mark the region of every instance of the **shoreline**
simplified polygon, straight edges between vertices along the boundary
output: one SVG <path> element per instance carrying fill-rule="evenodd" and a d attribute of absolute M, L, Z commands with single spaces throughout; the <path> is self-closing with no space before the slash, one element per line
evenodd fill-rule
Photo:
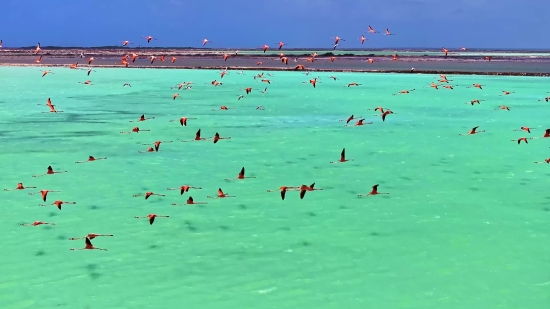
<path fill-rule="evenodd" d="M 337 56 L 333 62 L 330 57 L 320 55 L 312 62 L 303 57 L 289 57 L 288 64 L 283 63 L 277 55 L 260 57 L 253 55 L 230 57 L 225 60 L 224 57 L 212 55 L 196 57 L 188 56 L 178 56 L 173 64 L 169 55 L 164 62 L 158 56 L 153 64 L 145 54 L 141 54 L 134 63 L 130 62 L 127 68 L 146 69 L 214 70 L 223 70 L 227 68 L 231 70 L 254 71 L 296 71 L 329 72 L 382 73 L 405 74 L 426 74 L 471 75 L 516 76 L 550 77 L 550 60 L 542 61 L 521 61 L 499 60 L 493 61 L 449 59 L 442 57 L 429 59 L 416 57 L 403 57 L 396 60 L 389 56 L 372 57 L 373 63 L 366 62 L 365 57 L 349 57 Z M 32 55 L 8 56 L 0 53 L 0 67 L 37 67 L 68 68 L 77 62 L 79 68 L 126 68 L 121 62 L 120 54 L 104 57 L 95 55 L 92 64 L 88 66 L 88 57 L 81 58 L 74 55 L 70 57 L 55 57 L 43 55 L 39 63 L 35 62 L 39 56 Z M 303 70 L 296 69 L 298 65 L 304 66 Z"/>
<path fill-rule="evenodd" d="M 520 76 L 543 77 L 550 77 L 550 73 L 516 72 L 505 72 L 463 71 L 421 70 L 387 70 L 363 69 L 309 68 L 300 70 L 293 67 L 288 68 L 261 66 L 256 67 L 236 66 L 156 66 L 158 65 L 125 67 L 122 65 L 82 65 L 81 68 L 102 68 L 111 69 L 115 68 L 122 69 L 169 69 L 192 70 L 223 70 L 227 68 L 228 70 L 249 71 L 281 71 L 326 72 L 362 73 L 374 73 L 397 74 L 421 74 L 436 75 L 440 74 L 451 75 L 480 75 L 503 76 Z M 70 68 L 70 64 L 35 64 L 13 63 L 8 64 L 0 63 L 0 67 L 59 67 Z"/>

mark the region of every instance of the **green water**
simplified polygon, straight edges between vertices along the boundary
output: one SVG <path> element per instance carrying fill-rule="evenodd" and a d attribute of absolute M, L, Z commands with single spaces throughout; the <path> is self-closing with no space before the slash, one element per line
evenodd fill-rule
<path fill-rule="evenodd" d="M 86 71 L 52 68 L 53 74 L 42 78 L 38 68 L 5 68 L 0 68 L 0 132 L 1 188 L 14 188 L 18 182 L 39 188 L 1 193 L 3 209 L 0 227 L 2 265 L 0 296 L 2 308 L 268 308 L 546 308 L 550 301 L 550 224 L 549 164 L 533 164 L 550 156 L 550 139 L 535 139 L 520 145 L 510 141 L 526 135 L 540 137 L 548 126 L 550 104 L 536 101 L 547 95 L 547 81 L 540 77 L 449 76 L 456 90 L 427 88 L 436 76 L 346 73 L 321 73 L 317 89 L 302 83 L 312 77 L 299 72 L 274 72 L 269 85 L 253 79 L 254 72 L 232 72 L 221 79 L 223 86 L 213 88 L 209 81 L 220 78 L 216 71 L 131 69 L 98 69 L 87 78 Z M 314 183 L 325 190 L 308 192 L 302 201 L 296 192 L 288 192 L 285 200 L 265 190 Z M 84 242 L 67 240 L 89 233 L 115 234 L 93 239 L 93 245 L 110 250 L 69 251 L 84 246 Z M 76 205 L 40 207 L 40 195 L 27 195 L 40 189 L 61 190 L 49 194 L 48 201 L 76 201 Z M 375 123 L 361 127 L 346 126 L 340 121 L 353 113 Z M 192 138 L 199 127 L 209 140 L 216 132 L 230 140 L 181 143 Z M 190 80 L 195 86 L 172 101 L 171 85 Z M 119 134 L 132 128 L 140 114 L 156 118 L 136 124 L 148 133 Z M 158 153 L 137 153 L 157 140 L 175 142 L 162 144 Z M 204 188 L 183 194 L 165 189 L 186 184 Z M 368 193 L 372 184 L 391 194 L 358 198 L 357 194 Z M 370 109 L 379 106 L 395 111 L 383 121 Z M 149 225 L 146 219 L 134 219 L 152 213 L 169 216 Z M 184 203 L 189 195 L 205 205 L 174 207 L 171 203 Z M 219 187 L 236 198 L 208 199 Z M 62 113 L 43 113 L 48 96 Z M 68 173 L 32 178 L 45 172 L 48 165 Z M 237 101 L 244 88 L 262 89 L 267 85 L 267 93 L 254 92 Z M 345 146 L 350 163 L 333 164 Z M 54 222 L 56 226 L 18 226 L 38 220 Z M 230 182 L 244 165 L 249 179 Z M 185 128 L 168 120 L 194 116 Z M 458 137 L 476 125 L 486 133 Z M 148 191 L 164 194 L 146 199 L 131 196 Z M 90 155 L 109 159 L 76 165 Z M 391 96 L 399 90 L 417 88 L 409 95 Z M 534 127 L 532 133 L 512 131 L 522 126 Z M 485 85 L 483 90 L 464 87 L 476 82 Z M 463 103 L 475 99 L 486 100 L 475 106 Z M 349 82 L 362 83 L 361 87 L 342 87 Z M 222 104 L 234 109 L 212 112 Z M 504 103 L 511 111 L 493 110 Z M 515 91 L 510 96 L 499 96 L 502 90 Z M 91 79 L 93 87 L 77 83 Z"/>

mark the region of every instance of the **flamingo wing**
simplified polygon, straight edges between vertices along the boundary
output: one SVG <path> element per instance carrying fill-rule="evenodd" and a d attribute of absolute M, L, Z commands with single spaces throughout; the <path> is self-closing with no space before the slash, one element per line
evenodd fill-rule
<path fill-rule="evenodd" d="M 300 199 L 303 199 L 307 191 L 305 189 L 301 189 L 300 194 Z"/>

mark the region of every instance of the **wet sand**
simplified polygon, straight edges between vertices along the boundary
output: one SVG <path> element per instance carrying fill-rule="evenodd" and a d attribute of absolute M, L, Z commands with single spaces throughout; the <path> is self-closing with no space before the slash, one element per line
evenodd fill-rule
<path fill-rule="evenodd" d="M 134 64 L 130 62 L 129 67 L 138 68 L 195 69 L 209 69 L 220 70 L 226 68 L 237 70 L 262 70 L 269 71 L 294 70 L 297 64 L 303 64 L 308 71 L 403 73 L 432 74 L 508 75 L 513 76 L 550 76 L 550 59 L 544 58 L 528 58 L 514 59 L 503 57 L 489 61 L 464 57 L 399 57 L 397 61 L 387 56 L 338 56 L 334 62 L 330 62 L 330 57 L 320 56 L 312 63 L 299 56 L 296 63 L 294 55 L 289 57 L 288 65 L 283 64 L 276 53 L 237 55 L 233 54 L 225 62 L 222 54 L 230 52 L 224 51 L 147 50 L 88 50 L 84 51 L 86 58 L 75 57 L 81 50 L 58 50 L 44 51 L 41 63 L 34 63 L 38 56 L 27 50 L 5 50 L 0 53 L 0 66 L 35 66 L 58 67 L 68 66 L 74 63 L 79 63 L 79 67 L 88 67 L 87 58 L 94 56 L 92 67 L 123 67 L 120 60 L 123 55 L 135 51 L 140 55 Z M 150 55 L 156 55 L 157 59 L 152 65 L 149 59 Z M 160 55 L 167 55 L 164 62 L 158 60 Z M 372 64 L 366 62 L 367 57 L 375 60 Z M 170 60 L 172 56 L 178 57 L 174 64 Z"/>

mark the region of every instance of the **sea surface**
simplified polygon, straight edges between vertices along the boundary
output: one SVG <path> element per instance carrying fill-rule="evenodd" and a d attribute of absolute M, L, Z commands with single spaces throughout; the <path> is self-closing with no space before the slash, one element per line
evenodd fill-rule
<path fill-rule="evenodd" d="M 85 70 L 55 69 L 43 78 L 39 68 L 0 67 L 0 187 L 13 189 L 18 182 L 38 188 L 0 193 L 4 213 L 0 218 L 0 252 L 3 265 L 0 278 L 0 302 L 5 309 L 26 308 L 136 308 L 312 308 L 531 309 L 546 308 L 550 302 L 550 217 L 549 164 L 533 164 L 550 156 L 550 138 L 533 139 L 519 145 L 515 140 L 521 137 L 541 137 L 550 124 L 550 103 L 541 101 L 550 91 L 547 79 L 531 77 L 447 76 L 455 90 L 429 88 L 439 76 L 398 74 L 272 72 L 269 85 L 252 76 L 261 72 L 246 71 L 243 76 L 232 70 L 223 78 L 214 70 L 95 69 L 88 77 Z M 321 190 L 307 192 L 303 200 L 296 191 L 287 192 L 285 200 L 267 190 L 313 183 Z M 91 240 L 95 246 L 109 250 L 69 250 L 84 247 L 84 240 L 68 240 L 89 233 L 115 234 Z M 73 205 L 39 207 L 41 196 L 28 194 L 43 189 L 62 191 L 49 193 L 46 205 L 58 200 L 77 202 Z M 339 121 L 353 114 L 374 123 L 358 127 Z M 185 81 L 194 83 L 191 90 L 182 90 L 174 101 L 171 86 Z M 166 189 L 183 185 L 201 186 L 182 195 Z M 389 195 L 361 197 L 376 184 Z M 164 141 L 159 152 L 139 154 L 157 140 Z M 150 214 L 167 215 L 150 225 L 147 220 L 133 218 Z M 375 108 L 379 106 L 393 110 L 383 123 Z M 32 178 L 46 172 L 47 165 L 65 173 Z M 234 198 L 212 199 L 219 187 Z M 19 226 L 37 221 L 56 222 L 55 226 Z M 47 97 L 61 113 L 45 113 Z M 171 206 L 184 203 L 189 196 L 206 205 Z M 243 166 L 249 179 L 225 181 L 236 176 Z M 334 164 L 344 147 L 349 162 Z M 132 197 L 150 190 L 167 196 Z M 190 142 L 198 129 L 208 141 Z M 485 133 L 459 137 L 477 126 Z M 108 159 L 82 164 L 90 155 Z M 171 121 L 190 116 L 186 127 Z M 307 81 L 318 75 L 320 81 L 314 89 Z M 230 139 L 211 142 L 215 132 Z M 514 131 L 522 126 L 532 127 L 532 133 Z M 406 89 L 417 89 L 407 95 L 391 95 Z M 136 126 L 145 131 L 120 135 Z M 155 119 L 135 123 L 141 114 Z M 224 84 L 215 88 L 209 83 L 215 78 Z M 467 87 L 475 83 L 484 85 L 483 90 Z M 465 103 L 475 99 L 484 100 L 474 106 Z M 349 82 L 358 82 L 360 87 L 346 87 Z M 511 111 L 494 109 L 506 104 Z M 248 96 L 243 89 L 249 87 L 255 88 Z M 515 92 L 501 97 L 503 90 Z M 231 110 L 218 111 L 223 104 Z M 80 84 L 89 79 L 94 85 Z"/>

